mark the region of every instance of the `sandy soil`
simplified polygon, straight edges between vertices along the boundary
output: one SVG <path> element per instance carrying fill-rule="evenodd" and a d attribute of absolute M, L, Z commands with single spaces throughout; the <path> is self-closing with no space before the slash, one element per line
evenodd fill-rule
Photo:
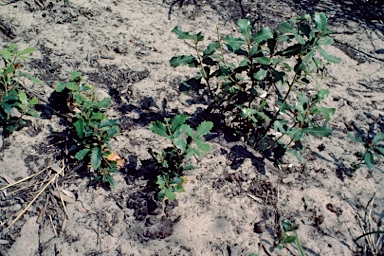
<path fill-rule="evenodd" d="M 127 159 L 127 165 L 114 175 L 118 185 L 113 189 L 88 187 L 90 176 L 86 173 L 71 171 L 53 187 L 72 192 L 76 198 L 76 203 L 66 205 L 67 218 L 60 204 L 54 202 L 51 189 L 37 200 L 10 230 L 0 226 L 0 255 L 248 255 L 255 252 L 261 255 L 299 255 L 292 244 L 281 251 L 276 248 L 281 221 L 288 218 L 299 225 L 298 234 L 307 255 L 363 255 L 364 239 L 354 242 L 368 224 L 377 229 L 381 228 L 384 215 L 383 167 L 380 163 L 370 171 L 364 167 L 351 174 L 347 168 L 355 158 L 354 153 L 361 148 L 346 138 L 346 133 L 360 128 L 367 132 L 369 124 L 376 123 L 378 131 L 384 132 L 383 110 L 384 106 L 384 44 L 381 24 L 377 18 L 368 19 L 353 4 L 328 1 L 298 1 L 226 0 L 186 1 L 136 0 L 81 0 L 77 1 L 17 0 L 0 2 L 0 16 L 1 22 L 0 47 L 15 43 L 21 48 L 32 45 L 36 50 L 23 68 L 44 82 L 40 85 L 25 83 L 32 91 L 47 101 L 53 91 L 55 81 L 66 81 L 71 71 L 82 71 L 88 81 L 96 85 L 100 94 L 112 96 L 113 104 L 109 114 L 121 121 L 121 133 L 112 144 L 117 153 Z M 329 76 L 322 84 L 332 92 L 325 104 L 338 109 L 330 123 L 334 131 L 332 137 L 312 140 L 307 146 L 306 164 L 301 165 L 289 157 L 285 159 L 285 164 L 278 168 L 241 142 L 227 142 L 220 131 L 214 130 L 208 139 L 213 150 L 196 161 L 198 168 L 189 174 L 185 190 L 174 203 L 158 203 L 153 192 L 145 191 L 146 179 L 143 168 L 145 161 L 150 158 L 146 148 L 158 148 L 163 141 L 148 130 L 148 123 L 183 112 L 193 116 L 203 108 L 196 95 L 184 95 L 178 89 L 179 83 L 196 72 L 186 68 L 172 69 L 168 62 L 172 56 L 191 52 L 191 46 L 177 39 L 170 31 L 178 24 L 185 30 L 202 31 L 208 39 L 215 38 L 216 23 L 223 34 L 234 33 L 237 18 L 247 17 L 257 26 L 274 26 L 301 11 L 325 11 L 329 16 L 336 43 L 327 49 L 343 60 L 339 65 L 327 65 L 326 71 Z M 39 110 L 42 118 L 32 121 L 32 125 L 0 140 L 0 187 L 6 186 L 8 178 L 17 180 L 37 172 L 59 161 L 65 154 L 56 142 L 66 139 L 63 133 L 68 123 L 64 118 L 51 112 L 42 101 Z M 0 194 L 0 221 L 6 221 L 23 208 L 34 194 L 31 188 L 12 195 Z M 265 222 L 267 228 L 259 230 L 260 222 Z M 383 241 L 379 240 L 378 247 L 383 247 Z M 367 212 L 371 213 L 370 218 L 364 218 Z M 367 205 L 374 195 L 374 203 Z M 45 216 L 38 215 L 45 208 Z"/>

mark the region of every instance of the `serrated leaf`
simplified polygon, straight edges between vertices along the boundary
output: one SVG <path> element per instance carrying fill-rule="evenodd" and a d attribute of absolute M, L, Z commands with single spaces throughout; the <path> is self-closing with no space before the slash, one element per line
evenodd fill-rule
<path fill-rule="evenodd" d="M 111 103 L 111 99 L 108 97 L 103 98 L 101 101 L 100 100 L 97 104 L 97 107 L 100 108 L 107 108 L 109 107 Z"/>
<path fill-rule="evenodd" d="M 201 136 L 208 134 L 211 129 L 212 129 L 213 125 L 213 123 L 209 121 L 204 121 L 197 127 L 196 132 L 193 137 L 195 138 L 199 138 Z"/>
<path fill-rule="evenodd" d="M 334 115 L 336 110 L 335 108 L 320 107 L 319 109 L 320 111 L 324 116 L 327 122 L 328 121 L 330 120 L 330 116 Z"/>
<path fill-rule="evenodd" d="M 173 141 L 174 145 L 180 150 L 181 150 L 182 153 L 185 152 L 187 146 L 187 142 L 184 139 L 180 138 L 175 138 Z"/>
<path fill-rule="evenodd" d="M 101 164 L 102 158 L 101 153 L 101 149 L 98 147 L 96 147 L 92 149 L 91 161 L 91 165 L 93 169 L 98 169 Z"/>
<path fill-rule="evenodd" d="M 260 44 L 260 43 L 269 39 L 273 38 L 273 34 L 270 28 L 266 27 L 268 28 L 263 28 L 253 37 L 253 41 L 254 41 Z"/>
<path fill-rule="evenodd" d="M 38 99 L 35 97 L 33 97 L 30 101 L 29 99 L 28 105 L 30 106 L 38 104 Z"/>
<path fill-rule="evenodd" d="M 313 127 L 303 128 L 304 133 L 315 136 L 320 137 L 324 137 L 328 136 L 332 134 L 332 129 L 330 127 L 322 126 L 315 126 L 317 127 Z"/>
<path fill-rule="evenodd" d="M 187 136 L 192 137 L 193 137 L 193 130 L 189 125 L 185 124 L 184 124 L 180 126 L 180 128 Z"/>
<path fill-rule="evenodd" d="M 288 131 L 287 134 L 295 141 L 300 141 L 303 137 L 303 129 L 299 128 L 293 128 L 293 129 Z"/>
<path fill-rule="evenodd" d="M 89 153 L 90 149 L 86 148 L 87 149 L 83 149 L 79 151 L 75 154 L 75 158 L 80 161 L 84 159 L 85 156 Z"/>
<path fill-rule="evenodd" d="M 166 126 L 162 123 L 158 121 L 155 122 L 150 124 L 149 126 L 150 130 L 156 134 L 157 134 L 164 137 L 169 138 L 169 135 L 168 135 Z"/>
<path fill-rule="evenodd" d="M 255 57 L 257 58 L 253 58 L 253 60 L 263 65 L 269 65 L 271 61 L 270 58 L 266 57 Z"/>
<path fill-rule="evenodd" d="M 335 56 L 328 54 L 322 47 L 318 46 L 317 45 L 317 49 L 318 49 L 320 54 L 326 61 L 337 64 L 341 62 L 341 59 Z"/>
<path fill-rule="evenodd" d="M 119 124 L 119 121 L 117 120 L 107 119 L 105 119 L 101 121 L 99 127 L 101 128 L 110 126 L 114 126 Z"/>
<path fill-rule="evenodd" d="M 303 63 L 307 63 L 312 60 L 316 52 L 313 48 L 308 54 L 303 57 L 302 56 L 302 61 Z"/>
<path fill-rule="evenodd" d="M 173 57 L 171 58 L 170 63 L 171 67 L 176 67 L 184 65 L 189 65 L 195 62 L 196 61 L 196 57 L 191 55 L 181 55 L 183 56 L 179 56 Z"/>
<path fill-rule="evenodd" d="M 303 36 L 302 36 L 297 33 L 294 34 L 294 35 L 298 43 L 302 45 L 305 45 L 306 42 Z"/>
<path fill-rule="evenodd" d="M 188 118 L 188 116 L 184 114 L 180 115 L 175 116 L 170 126 L 171 132 L 173 133 L 177 130 L 185 123 Z"/>
<path fill-rule="evenodd" d="M 251 39 L 251 24 L 249 20 L 243 19 L 239 19 L 238 21 L 238 25 L 241 32 L 245 39 L 248 41 Z"/>
<path fill-rule="evenodd" d="M 200 151 L 193 148 L 189 148 L 186 152 L 185 157 L 186 158 L 192 157 L 194 155 L 201 156 L 202 154 Z"/>
<path fill-rule="evenodd" d="M 76 133 L 79 138 L 82 139 L 84 138 L 84 123 L 82 119 L 78 119 L 75 123 L 72 124 L 75 126 Z"/>
<path fill-rule="evenodd" d="M 295 29 L 294 28 L 291 24 L 287 22 L 282 22 L 284 23 L 280 24 L 278 28 L 280 32 L 285 33 L 295 33 Z"/>
<path fill-rule="evenodd" d="M 170 32 L 173 32 L 177 37 L 177 38 L 181 39 L 194 40 L 193 34 L 192 36 L 189 32 L 186 32 L 182 31 L 180 27 L 178 26 L 177 26 Z"/>
<path fill-rule="evenodd" d="M 210 151 L 211 148 L 209 144 L 204 142 L 199 138 L 197 138 L 196 137 L 195 142 L 197 146 L 202 152 L 206 152 Z"/>
<path fill-rule="evenodd" d="M 176 197 L 175 192 L 174 194 L 170 188 L 166 188 L 165 190 L 164 188 L 164 193 L 166 197 L 167 197 L 169 201 L 173 201 Z"/>
<path fill-rule="evenodd" d="M 322 13 L 315 13 L 314 17 L 314 21 L 316 25 L 316 28 L 321 31 L 324 31 L 327 25 L 327 18 L 325 14 L 326 13 L 320 12 Z"/>
<path fill-rule="evenodd" d="M 239 50 L 241 47 L 245 42 L 242 38 L 236 38 L 229 36 L 226 37 L 222 39 L 222 40 L 227 43 L 228 49 L 233 52 Z"/>
<path fill-rule="evenodd" d="M 367 152 L 364 157 L 365 165 L 366 165 L 368 169 L 370 169 L 374 167 L 374 159 L 372 154 L 368 152 Z"/>
<path fill-rule="evenodd" d="M 255 73 L 253 75 L 254 78 L 260 81 L 264 79 L 267 75 L 267 70 L 261 69 L 259 70 Z"/>
<path fill-rule="evenodd" d="M 24 92 L 20 92 L 19 94 L 18 92 L 18 96 L 21 103 L 27 106 L 28 105 L 28 101 L 27 96 Z"/>
<path fill-rule="evenodd" d="M 204 50 L 203 54 L 206 55 L 212 55 L 216 50 L 220 48 L 220 44 L 217 42 L 214 42 L 210 43 L 206 49 L 207 50 Z"/>

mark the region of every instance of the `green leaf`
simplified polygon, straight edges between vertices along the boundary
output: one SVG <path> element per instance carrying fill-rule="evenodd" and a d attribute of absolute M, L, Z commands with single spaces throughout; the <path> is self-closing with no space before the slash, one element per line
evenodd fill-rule
<path fill-rule="evenodd" d="M 184 114 L 180 115 L 175 116 L 170 126 L 171 132 L 173 133 L 177 130 L 185 123 L 188 118 L 188 116 Z"/>
<path fill-rule="evenodd" d="M 303 137 L 303 129 L 299 128 L 294 128 L 290 130 L 286 133 L 295 141 L 300 141 Z"/>
<path fill-rule="evenodd" d="M 282 55 L 288 57 L 293 56 L 299 53 L 300 53 L 301 49 L 302 49 L 302 45 L 300 44 L 296 44 L 294 45 L 293 45 L 287 48 L 281 52 Z"/>
<path fill-rule="evenodd" d="M 176 33 L 177 38 L 181 39 L 194 40 L 194 36 L 189 33 L 190 32 L 185 32 L 181 30 L 179 26 L 176 26 L 172 31 L 175 35 Z"/>
<path fill-rule="evenodd" d="M 315 136 L 320 137 L 324 137 L 328 136 L 332 134 L 332 129 L 328 127 L 324 126 L 315 126 L 317 127 L 313 127 L 303 128 L 304 133 Z"/>
<path fill-rule="evenodd" d="M 294 236 L 287 236 L 283 241 L 284 244 L 288 244 L 293 243 L 296 241 L 296 237 Z"/>
<path fill-rule="evenodd" d="M 314 17 L 314 21 L 316 25 L 316 28 L 321 31 L 324 31 L 327 25 L 327 18 L 325 14 L 326 13 L 320 12 L 322 13 L 315 13 Z"/>
<path fill-rule="evenodd" d="M 263 65 L 269 65 L 271 61 L 270 58 L 266 57 L 257 57 L 252 59 L 259 63 Z"/>
<path fill-rule="evenodd" d="M 216 50 L 220 48 L 220 44 L 217 42 L 213 42 L 211 43 L 210 43 L 206 49 L 207 50 L 204 50 L 203 54 L 205 55 L 209 55 L 213 54 Z"/>
<path fill-rule="evenodd" d="M 29 99 L 28 105 L 30 106 L 38 104 L 38 99 L 35 97 L 33 97 L 30 101 Z"/>
<path fill-rule="evenodd" d="M 19 76 L 27 77 L 28 79 L 37 84 L 41 84 L 41 82 L 38 78 L 34 77 L 27 73 L 25 73 L 21 71 L 19 71 Z"/>
<path fill-rule="evenodd" d="M 304 45 L 306 44 L 306 39 L 305 41 L 304 37 L 297 33 L 294 34 L 294 35 L 296 39 L 299 44 Z"/>
<path fill-rule="evenodd" d="M 319 109 L 320 111 L 324 116 L 327 122 L 328 121 L 330 120 L 330 116 L 334 115 L 336 110 L 335 108 L 320 107 Z"/>
<path fill-rule="evenodd" d="M 316 52 L 313 48 L 308 54 L 303 57 L 302 56 L 302 61 L 303 63 L 307 63 L 312 60 L 312 59 L 314 56 Z"/>
<path fill-rule="evenodd" d="M 196 43 L 204 40 L 204 37 L 200 31 L 199 33 L 198 33 L 194 35 L 193 36 L 195 44 Z"/>
<path fill-rule="evenodd" d="M 372 141 L 373 144 L 376 144 L 384 140 L 384 133 L 379 133 L 375 135 Z"/>
<path fill-rule="evenodd" d="M 166 188 L 165 190 L 164 188 L 164 193 L 166 197 L 167 197 L 169 201 L 173 201 L 176 197 L 175 192 L 174 194 L 170 188 Z"/>
<path fill-rule="evenodd" d="M 278 28 L 280 32 L 285 33 L 295 33 L 295 29 L 294 28 L 291 24 L 287 22 L 283 22 Z"/>
<path fill-rule="evenodd" d="M 327 97 L 328 97 L 329 93 L 330 93 L 329 90 L 325 89 L 320 89 L 317 94 L 316 93 L 315 100 L 313 100 L 317 103 L 323 100 Z"/>
<path fill-rule="evenodd" d="M 26 114 L 32 117 L 37 118 L 39 117 L 39 113 L 37 111 L 33 110 L 29 110 L 31 109 L 27 110 Z"/>
<path fill-rule="evenodd" d="M 226 42 L 229 49 L 229 50 L 233 52 L 239 50 L 241 47 L 245 42 L 242 38 L 236 38 L 229 36 L 226 37 L 222 39 L 222 40 Z"/>
<path fill-rule="evenodd" d="M 101 128 L 105 127 L 114 126 L 119 124 L 119 121 L 117 120 L 105 119 L 101 121 L 99 127 Z"/>
<path fill-rule="evenodd" d="M 116 187 L 116 183 L 113 177 L 112 176 L 108 174 L 106 177 L 108 181 L 108 182 L 112 188 Z"/>
<path fill-rule="evenodd" d="M 85 138 L 84 137 L 84 123 L 82 119 L 78 119 L 73 125 L 75 126 L 77 136 L 81 139 Z"/>
<path fill-rule="evenodd" d="M 264 79 L 267 75 L 267 70 L 261 69 L 259 70 L 255 73 L 253 75 L 254 78 L 260 81 Z"/>
<path fill-rule="evenodd" d="M 56 92 L 61 92 L 66 88 L 66 84 L 62 83 L 56 83 L 55 88 Z"/>
<path fill-rule="evenodd" d="M 91 158 L 91 164 L 92 168 L 96 170 L 101 164 L 102 158 L 101 153 L 101 149 L 99 147 L 95 147 L 94 149 L 93 147 Z"/>
<path fill-rule="evenodd" d="M 196 132 L 193 137 L 195 138 L 195 139 L 200 137 L 201 136 L 208 134 L 209 132 L 212 128 L 213 127 L 213 123 L 209 121 L 204 121 L 197 127 Z"/>
<path fill-rule="evenodd" d="M 211 148 L 209 144 L 204 142 L 199 138 L 195 138 L 195 142 L 197 146 L 201 151 L 206 152 L 210 151 Z"/>
<path fill-rule="evenodd" d="M 367 152 L 364 157 L 364 160 L 366 165 L 368 169 L 370 169 L 374 167 L 374 159 L 372 154 L 368 152 Z"/>
<path fill-rule="evenodd" d="M 169 138 L 169 135 L 168 135 L 166 126 L 162 123 L 158 121 L 155 122 L 150 124 L 149 126 L 150 130 L 156 134 L 157 134 L 164 137 Z"/>
<path fill-rule="evenodd" d="M 325 37 L 321 37 L 318 41 L 318 45 L 330 45 L 334 43 L 332 42 L 334 42 L 332 38 L 328 36 L 323 36 Z"/>
<path fill-rule="evenodd" d="M 24 92 L 20 92 L 19 94 L 18 92 L 18 96 L 21 103 L 27 106 L 28 105 L 28 101 L 27 96 Z"/>
<path fill-rule="evenodd" d="M 384 148 L 379 146 L 377 146 L 375 147 L 373 148 L 377 150 L 383 155 L 384 155 Z"/>
<path fill-rule="evenodd" d="M 187 171 L 195 169 L 196 168 L 192 165 L 188 163 L 183 166 L 183 171 Z"/>
<path fill-rule="evenodd" d="M 80 161 L 84 159 L 84 158 L 88 153 L 90 150 L 91 149 L 85 148 L 87 149 L 83 149 L 79 151 L 75 154 L 75 158 Z"/>
<path fill-rule="evenodd" d="M 249 20 L 243 19 L 239 19 L 238 21 L 238 25 L 241 32 L 245 39 L 248 41 L 251 39 L 251 24 Z"/>
<path fill-rule="evenodd" d="M 268 28 L 263 28 L 257 33 L 253 39 L 253 41 L 254 41 L 260 44 L 260 43 L 269 39 L 273 38 L 273 33 L 272 33 L 270 28 L 266 27 Z"/>
<path fill-rule="evenodd" d="M 363 139 L 359 137 L 355 137 L 352 133 L 348 133 L 347 136 L 349 138 L 355 142 L 360 143 L 364 143 Z"/>
<path fill-rule="evenodd" d="M 202 154 L 201 152 L 193 148 L 190 148 L 186 151 L 185 158 L 188 158 L 194 155 L 201 156 Z"/>
<path fill-rule="evenodd" d="M 173 141 L 175 146 L 180 150 L 181 150 L 182 153 L 185 152 L 187 146 L 187 142 L 184 139 L 180 138 L 175 138 Z"/>
<path fill-rule="evenodd" d="M 107 108 L 109 107 L 111 103 L 111 99 L 108 97 L 103 98 L 101 101 L 100 100 L 97 104 L 97 107 L 100 108 Z"/>
<path fill-rule="evenodd" d="M 171 67 L 176 67 L 184 65 L 189 65 L 195 62 L 196 61 L 196 57 L 191 55 L 181 55 L 183 56 L 179 56 L 173 57 L 171 58 L 170 63 Z"/>
<path fill-rule="evenodd" d="M 186 135 L 190 137 L 193 137 L 193 130 L 189 125 L 185 124 L 184 124 L 180 126 L 180 129 L 184 132 L 185 132 Z"/>
<path fill-rule="evenodd" d="M 77 91 L 79 90 L 79 86 L 77 82 L 69 82 L 65 84 L 67 86 L 65 87 L 72 91 Z"/>
<path fill-rule="evenodd" d="M 293 149 L 289 149 L 286 151 L 290 153 L 297 158 L 299 162 L 303 163 L 304 161 L 303 157 L 302 156 L 299 151 Z"/>
<path fill-rule="evenodd" d="M 18 54 L 18 56 L 25 55 L 31 53 L 35 50 L 33 47 L 29 47 L 25 49 Z"/>
<path fill-rule="evenodd" d="M 318 46 L 317 45 L 317 49 L 318 49 L 321 56 L 327 61 L 332 63 L 336 63 L 337 64 L 341 62 L 341 59 L 335 56 L 331 55 L 328 54 L 322 47 Z"/>

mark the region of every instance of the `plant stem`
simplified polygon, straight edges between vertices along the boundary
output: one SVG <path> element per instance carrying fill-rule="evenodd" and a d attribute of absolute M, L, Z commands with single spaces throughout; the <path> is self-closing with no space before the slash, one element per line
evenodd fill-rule
<path fill-rule="evenodd" d="M 196 41 L 194 42 L 195 48 L 195 49 L 198 59 L 199 63 L 201 67 L 201 71 L 204 79 L 206 81 L 207 85 L 210 95 L 211 98 L 215 97 L 213 95 L 213 93 L 209 82 L 209 78 L 204 68 L 203 61 L 198 49 L 198 42 Z"/>
<path fill-rule="evenodd" d="M 261 141 L 265 138 L 268 132 L 276 120 L 279 115 L 281 111 L 281 107 L 280 107 L 277 112 L 273 118 L 270 122 L 265 131 L 262 137 L 253 145 L 254 147 L 258 146 Z M 289 85 L 289 88 L 283 100 L 281 106 L 282 104 L 282 108 L 283 107 L 291 91 L 294 86 L 294 84 L 297 78 L 297 73 L 295 73 L 294 77 Z"/>

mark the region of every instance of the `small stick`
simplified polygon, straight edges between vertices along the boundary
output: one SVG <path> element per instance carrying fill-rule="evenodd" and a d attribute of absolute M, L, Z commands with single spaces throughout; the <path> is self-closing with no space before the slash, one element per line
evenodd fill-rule
<path fill-rule="evenodd" d="M 29 208 L 37 199 L 45 190 L 57 177 L 59 174 L 60 173 L 56 173 L 51 179 L 38 193 L 30 202 L 16 218 L 9 224 L 8 229 L 13 226 L 16 222 Z"/>
<path fill-rule="evenodd" d="M 56 237 L 58 237 L 55 226 L 54 226 L 51 215 L 49 215 L 49 217 L 53 230 Z"/>
<path fill-rule="evenodd" d="M 29 176 L 17 181 L 14 183 L 8 185 L 2 188 L 0 188 L 0 191 L 8 188 L 18 184 L 29 179 L 34 177 L 50 168 L 51 168 L 52 164 L 51 166 L 45 168 L 39 172 L 35 174 Z"/>

